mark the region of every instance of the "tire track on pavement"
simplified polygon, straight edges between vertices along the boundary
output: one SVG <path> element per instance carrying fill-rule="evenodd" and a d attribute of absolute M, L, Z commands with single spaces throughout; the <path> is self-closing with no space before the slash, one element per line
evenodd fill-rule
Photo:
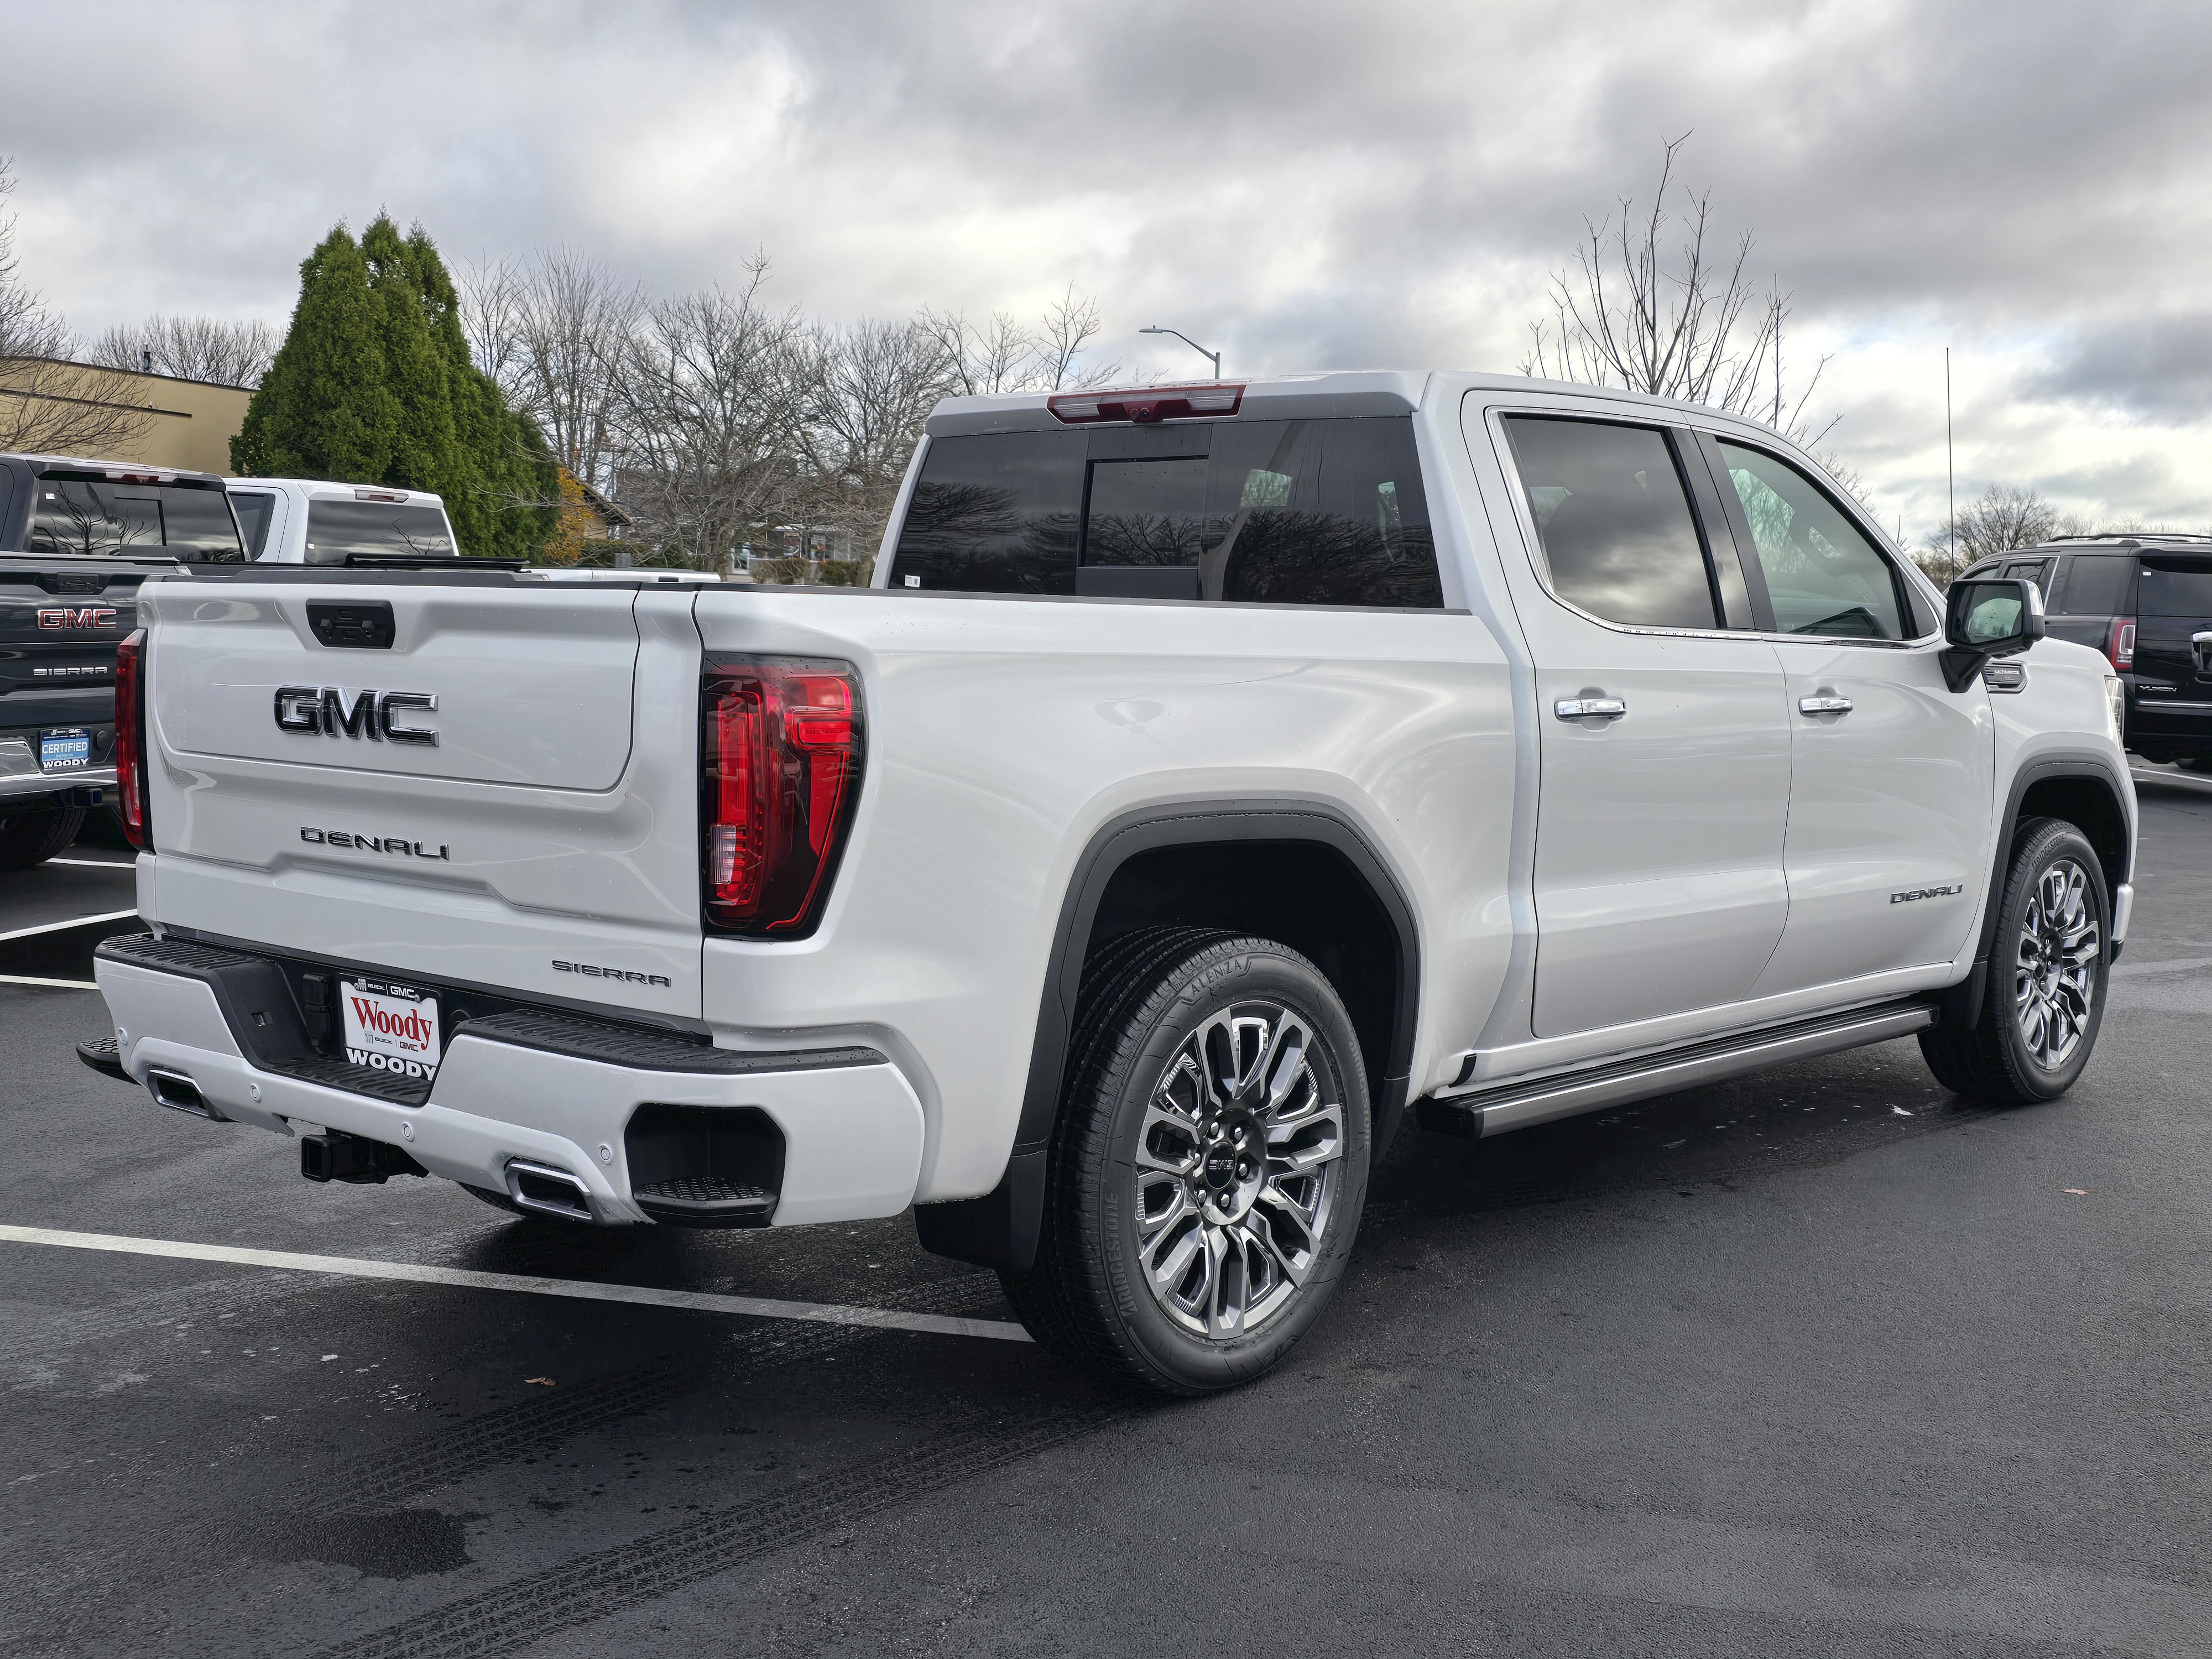
<path fill-rule="evenodd" d="M 582 1556 L 325 1650 L 320 1659 L 489 1659 L 586 1624 L 1027 1459 L 1137 1414 L 1140 1406 L 1118 1401 L 1053 1409 L 1034 1418 L 973 1413 L 918 1447 L 831 1474 L 802 1480 L 761 1498 L 718 1510 L 630 1542 Z"/>

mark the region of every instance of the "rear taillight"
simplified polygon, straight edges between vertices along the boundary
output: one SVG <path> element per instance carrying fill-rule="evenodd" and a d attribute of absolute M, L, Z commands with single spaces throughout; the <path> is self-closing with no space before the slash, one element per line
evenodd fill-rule
<path fill-rule="evenodd" d="M 148 799 L 143 693 L 143 666 L 147 631 L 140 628 L 118 643 L 114 679 L 115 753 L 119 814 L 126 837 L 135 848 L 151 848 L 149 806 Z"/>
<path fill-rule="evenodd" d="M 2107 657 L 2116 669 L 2131 670 L 2136 635 L 2136 619 L 2130 617 L 2117 617 L 2110 625 L 2105 647 Z"/>
<path fill-rule="evenodd" d="M 811 933 L 819 919 L 858 799 L 864 753 L 864 721 L 858 677 L 849 664 L 761 658 L 708 664 L 702 682 L 701 812 L 703 911 L 708 925 L 754 937 L 796 938 Z"/>

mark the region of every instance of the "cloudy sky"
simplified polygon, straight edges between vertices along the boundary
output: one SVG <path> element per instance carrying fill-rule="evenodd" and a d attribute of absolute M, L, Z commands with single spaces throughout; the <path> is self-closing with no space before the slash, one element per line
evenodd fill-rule
<path fill-rule="evenodd" d="M 1134 331 L 1157 320 L 1224 349 L 1231 373 L 1361 365 L 1512 369 L 1585 218 L 1653 186 L 1663 139 L 1688 133 L 1682 175 L 1710 194 L 1723 234 L 1756 233 L 1753 268 L 1795 295 L 1790 358 L 1832 357 L 1814 404 L 1884 517 L 1918 541 L 1944 517 L 1943 347 L 1953 348 L 1959 495 L 2016 482 L 2092 518 L 2212 527 L 2212 8 L 2183 3 L 1021 3 L 406 4 L 57 6 L 7 0 L 10 76 L 0 148 L 15 157 L 22 273 L 84 333 L 158 311 L 287 318 L 301 258 L 336 219 L 421 221 L 455 260 L 567 243 L 665 293 L 731 278 L 757 246 L 771 255 L 776 297 L 830 319 L 906 314 L 920 306 L 1032 313 L 1072 282 L 1103 307 L 1105 356 L 1134 374 L 1187 374 L 1203 364 Z"/>

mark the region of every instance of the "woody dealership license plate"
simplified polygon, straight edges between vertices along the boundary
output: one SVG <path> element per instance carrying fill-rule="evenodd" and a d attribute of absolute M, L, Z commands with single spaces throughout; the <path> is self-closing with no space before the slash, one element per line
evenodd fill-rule
<path fill-rule="evenodd" d="M 387 981 L 341 980 L 340 984 L 344 1049 L 349 1061 L 406 1077 L 428 1079 L 435 1072 L 441 1053 L 437 999 L 416 988 Z"/>

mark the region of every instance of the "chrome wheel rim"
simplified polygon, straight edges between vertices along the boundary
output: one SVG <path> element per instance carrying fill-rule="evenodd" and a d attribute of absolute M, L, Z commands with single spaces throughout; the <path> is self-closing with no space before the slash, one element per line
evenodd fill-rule
<path fill-rule="evenodd" d="M 2031 1059 L 2045 1072 L 2062 1067 L 2082 1041 L 2092 1014 L 2102 938 L 2092 901 L 2087 872 L 2073 860 L 2060 860 L 2039 875 L 2021 921 L 2015 968 L 2015 1009 L 2022 1040 Z"/>
<path fill-rule="evenodd" d="M 1211 1016 L 1178 1047 L 1147 1102 L 1135 1156 L 1134 1220 L 1139 1273 L 1160 1309 L 1182 1330 L 1212 1341 L 1244 1337 L 1281 1316 L 1315 1268 L 1336 1206 L 1345 1144 L 1344 1114 L 1332 1068 L 1320 1058 L 1310 1024 L 1280 1004 L 1241 1001 Z"/>

